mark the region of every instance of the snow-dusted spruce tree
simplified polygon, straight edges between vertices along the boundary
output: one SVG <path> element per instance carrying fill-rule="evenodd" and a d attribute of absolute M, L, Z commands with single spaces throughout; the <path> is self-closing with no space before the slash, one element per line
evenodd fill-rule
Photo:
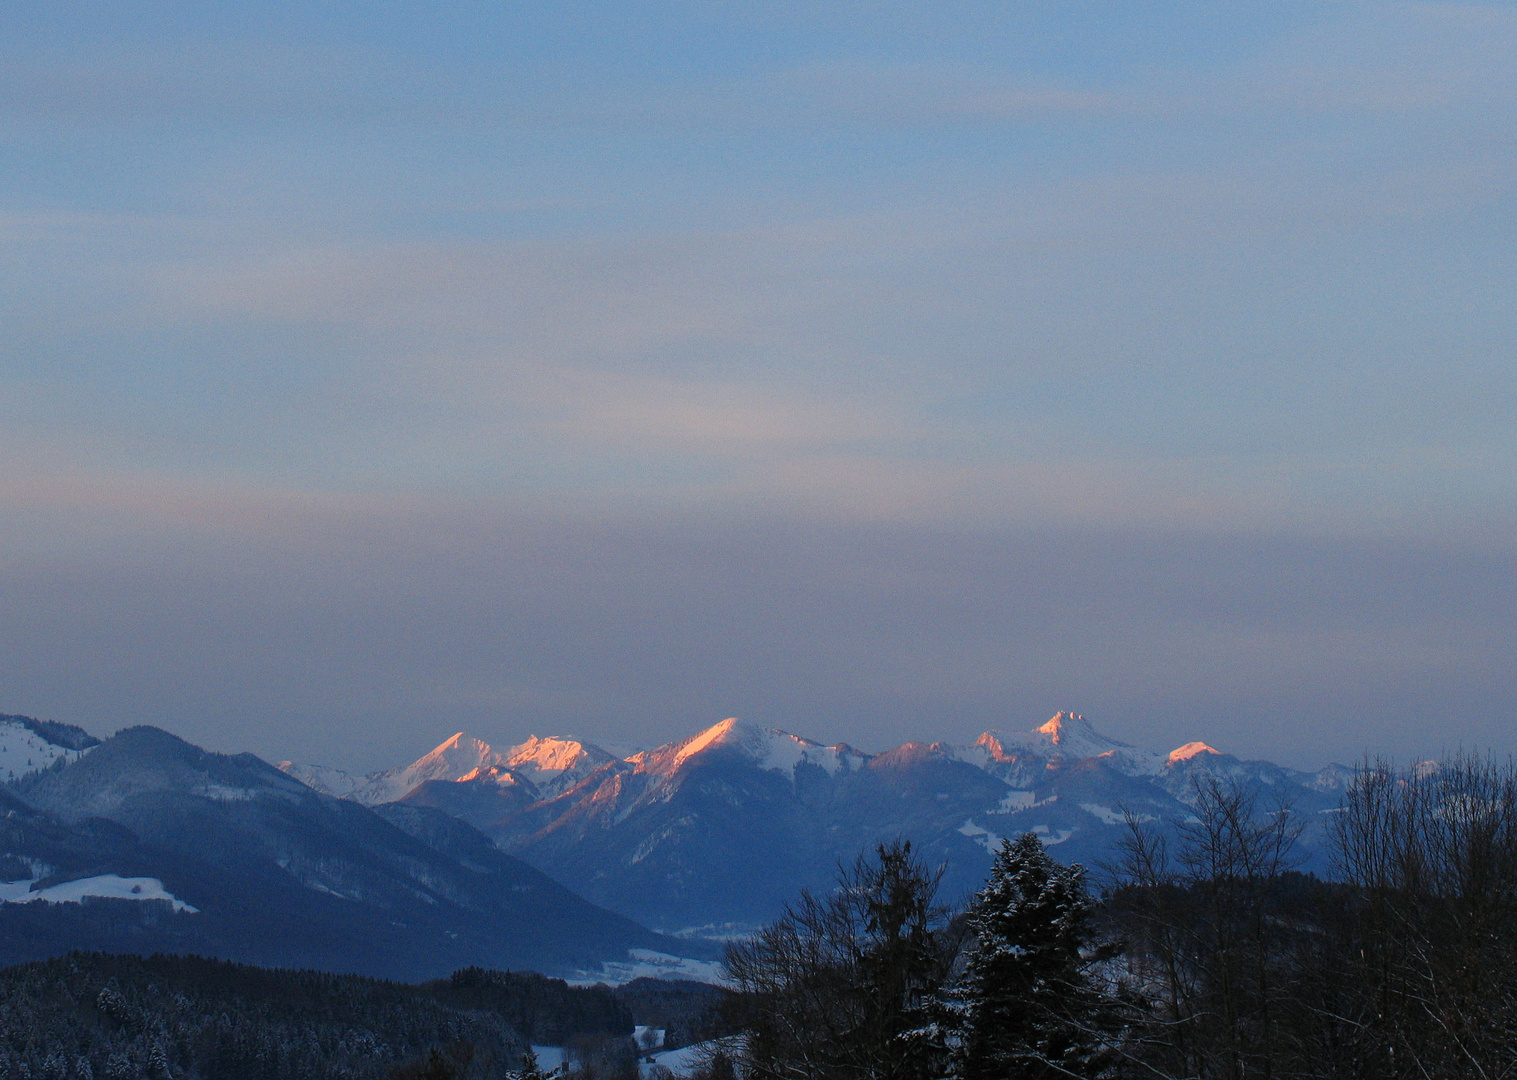
<path fill-rule="evenodd" d="M 971 903 L 966 917 L 973 937 L 963 975 L 943 998 L 944 1026 L 951 1040 L 950 1075 L 957 1080 L 1010 1080 L 1099 1076 L 1111 1066 L 1103 1032 L 1110 1026 L 1108 1002 L 1091 981 L 1088 968 L 1106 953 L 1089 951 L 1091 904 L 1080 865 L 1063 867 L 1050 858 L 1037 834 L 1027 833 L 1016 839 L 1003 841 L 986 884 Z"/>

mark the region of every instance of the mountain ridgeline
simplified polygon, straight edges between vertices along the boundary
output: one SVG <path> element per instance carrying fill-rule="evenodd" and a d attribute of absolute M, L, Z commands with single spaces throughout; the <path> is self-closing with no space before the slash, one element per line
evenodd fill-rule
<path fill-rule="evenodd" d="M 71 949 L 202 954 L 240 962 L 414 979 L 434 978 L 467 966 L 520 969 L 613 983 L 644 975 L 715 976 L 716 941 L 771 920 L 800 889 L 827 890 L 837 865 L 887 839 L 908 838 L 931 864 L 944 866 L 943 899 L 957 903 L 981 883 L 1001 838 L 1036 832 L 1061 860 L 1099 864 L 1112 856 L 1127 814 L 1160 826 L 1189 817 L 1200 778 L 1235 780 L 1291 805 L 1303 823 L 1306 858 L 1320 858 L 1320 836 L 1352 773 L 1337 765 L 1313 774 L 1237 759 L 1197 742 L 1160 755 L 1110 740 L 1077 715 L 1063 713 L 1019 735 L 986 733 L 970 745 L 910 743 L 875 755 L 729 719 L 684 740 L 622 758 L 573 739 L 535 738 L 501 752 L 460 732 L 411 765 L 360 777 L 327 768 L 207 752 L 154 727 L 129 728 L 101 742 L 77 727 L 0 717 L 0 759 L 10 770 L 0 792 L 0 963 L 43 959 Z"/>
<path fill-rule="evenodd" d="M 946 866 L 944 897 L 966 897 L 983 879 L 1001 839 L 1033 831 L 1063 860 L 1099 864 L 1112 857 L 1128 816 L 1161 826 L 1189 818 L 1199 782 L 1212 777 L 1253 787 L 1302 816 L 1305 866 L 1321 861 L 1325 816 L 1337 807 L 1352 770 L 1334 765 L 1313 773 L 1238 759 L 1197 741 L 1161 755 L 1108 739 L 1077 714 L 1062 712 L 1032 730 L 1013 734 L 986 732 L 970 745 L 909 743 L 876 755 L 730 719 L 686 739 L 623 758 L 570 738 L 536 738 L 502 751 L 460 732 L 411 765 L 356 778 L 331 768 L 283 762 L 279 768 L 318 790 L 382 808 L 431 809 L 466 822 L 499 846 L 594 902 L 664 931 L 718 936 L 744 931 L 773 918 L 800 888 L 827 889 L 838 864 L 886 839 L 908 837 L 928 861 Z"/>
<path fill-rule="evenodd" d="M 435 978 L 472 965 L 570 975 L 599 972 L 607 963 L 626 963 L 633 951 L 712 957 L 712 947 L 669 940 L 590 902 L 497 846 L 466 823 L 436 810 L 397 803 L 373 808 L 316 791 L 254 756 L 212 754 L 153 727 L 131 728 L 79 748 L 50 742 L 52 756 L 24 749 L 46 729 L 0 720 L 0 744 L 21 746 L 32 766 L 0 790 L 0 964 L 42 959 L 70 950 L 192 953 L 269 966 L 304 967 L 406 979 Z M 79 745 L 72 732 L 54 732 Z"/>

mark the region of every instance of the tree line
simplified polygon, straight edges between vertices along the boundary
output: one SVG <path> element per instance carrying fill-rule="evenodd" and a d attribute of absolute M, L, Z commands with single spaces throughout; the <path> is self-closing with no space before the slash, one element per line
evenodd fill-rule
<path fill-rule="evenodd" d="M 938 878 L 903 841 L 886 844 L 842 871 L 834 892 L 803 895 L 758 935 L 729 949 L 726 963 L 734 987 L 732 1025 L 744 1031 L 737 1068 L 751 1080 L 1049 1080 L 1057 1078 L 1495 1080 L 1517 1076 L 1517 773 L 1512 765 L 1463 756 L 1443 765 L 1403 769 L 1367 761 L 1331 822 L 1335 869 L 1327 880 L 1298 872 L 1296 845 L 1304 822 L 1288 805 L 1268 804 L 1259 789 L 1215 780 L 1197 783 L 1192 817 L 1167 826 L 1129 816 L 1122 852 L 1096 879 L 1082 867 L 1057 864 L 1034 833 L 1002 842 L 986 884 L 962 912 L 937 904 Z"/>
<path fill-rule="evenodd" d="M 629 1045 L 634 1018 L 609 987 L 573 987 L 538 974 L 464 969 L 445 979 L 416 986 L 355 975 L 270 969 L 192 956 L 75 954 L 0 969 L 0 1076 L 8 1080 L 382 1080 L 387 1077 L 467 1077 L 490 1080 L 521 1077 L 529 1042 Z"/>

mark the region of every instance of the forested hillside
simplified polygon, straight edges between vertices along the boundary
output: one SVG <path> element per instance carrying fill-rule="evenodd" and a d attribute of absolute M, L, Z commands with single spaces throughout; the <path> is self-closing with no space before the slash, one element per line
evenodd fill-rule
<path fill-rule="evenodd" d="M 376 1080 L 402 1064 L 424 1058 L 435 1048 L 468 1046 L 474 1057 L 474 1076 L 486 1080 L 520 1070 L 522 1053 L 529 1042 L 562 1043 L 576 1037 L 624 1038 L 632 1033 L 631 1012 L 605 988 L 574 988 L 536 974 L 464 970 L 447 979 L 417 986 L 357 976 L 267 969 L 195 957 L 136 957 L 78 953 L 0 970 L 0 1076 L 12 1080 L 162 1080 Z"/>

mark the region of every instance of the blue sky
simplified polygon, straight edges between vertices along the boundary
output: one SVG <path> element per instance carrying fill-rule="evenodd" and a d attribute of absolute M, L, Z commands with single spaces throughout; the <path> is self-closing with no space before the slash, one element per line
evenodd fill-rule
<path fill-rule="evenodd" d="M 1514 215 L 1517 9 L 1508 4 L 356 5 L 14 5 L 0 15 L 0 707 L 110 728 L 153 721 L 214 746 L 367 767 L 419 750 L 461 726 L 493 739 L 563 730 L 623 743 L 657 741 L 733 714 L 867 747 L 1025 725 L 1072 706 L 1117 736 L 1157 748 L 1198 736 L 1238 752 L 1299 761 L 1476 744 L 1515 751 L 1513 523 L 1517 520 Z"/>

